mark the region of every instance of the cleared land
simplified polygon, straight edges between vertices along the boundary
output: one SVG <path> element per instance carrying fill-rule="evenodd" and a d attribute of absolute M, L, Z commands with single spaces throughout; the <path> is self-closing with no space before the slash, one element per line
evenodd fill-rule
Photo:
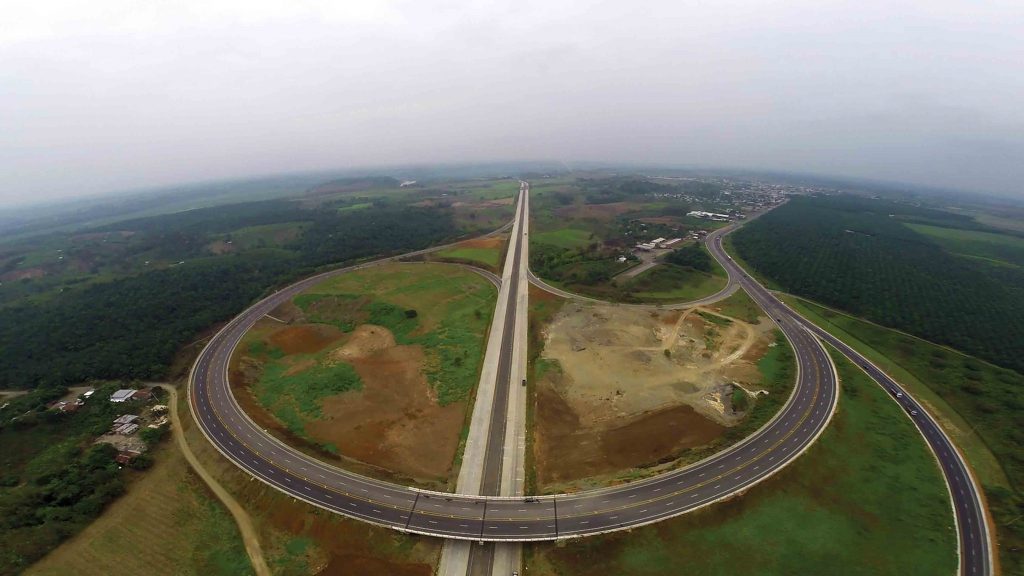
<path fill-rule="evenodd" d="M 563 304 L 555 314 L 550 311 L 555 302 L 542 301 L 533 314 L 548 320 L 535 337 L 542 349 L 533 365 L 535 401 L 533 447 L 536 484 L 542 492 L 617 482 L 698 459 L 735 441 L 768 419 L 787 397 L 792 386 L 791 357 L 787 344 L 780 346 L 772 326 L 766 322 L 750 323 L 720 315 L 709 308 L 668 311 L 642 310 L 605 305 Z"/>
<path fill-rule="evenodd" d="M 75 574 L 81 576 L 127 574 L 178 575 L 232 575 L 253 574 L 236 526 L 231 517 L 207 492 L 201 481 L 195 477 L 173 442 L 165 442 L 155 454 L 156 464 L 130 485 L 127 491 L 82 532 L 56 549 L 29 569 L 25 574 L 35 576 Z"/>
<path fill-rule="evenodd" d="M 245 336 L 233 360 L 232 384 L 244 408 L 262 425 L 291 443 L 325 459 L 366 473 L 437 488 L 446 487 L 482 361 L 485 338 L 497 292 L 487 280 L 468 270 L 442 263 L 382 265 L 322 282 L 262 320 Z"/>
<path fill-rule="evenodd" d="M 451 248 L 431 254 L 430 258 L 464 263 L 481 266 L 495 272 L 500 271 L 502 258 L 508 238 L 508 235 L 497 235 L 489 237 L 464 241 Z"/>
<path fill-rule="evenodd" d="M 538 243 L 548 244 L 554 246 L 565 249 L 570 249 L 584 247 L 593 242 L 597 241 L 593 232 L 587 230 L 572 228 L 566 228 L 558 230 L 535 233 L 533 240 Z"/>
<path fill-rule="evenodd" d="M 765 576 L 826 573 L 838 575 L 917 574 L 952 574 L 956 566 L 956 546 L 948 495 L 934 460 L 910 421 L 875 383 L 842 359 L 837 363 L 842 381 L 840 409 L 820 440 L 792 465 L 740 497 L 680 517 L 626 533 L 570 541 L 562 545 L 532 545 L 527 548 L 527 574 L 569 576 L 592 574 L 596 565 L 606 574 L 641 574 L 649 576 L 692 574 L 730 576 L 752 572 Z"/>
<path fill-rule="evenodd" d="M 1024 238 L 1006 234 L 952 228 L 921 224 L 906 224 L 910 229 L 927 236 L 935 241 L 948 251 L 955 254 L 976 258 L 998 265 L 1024 266 Z"/>

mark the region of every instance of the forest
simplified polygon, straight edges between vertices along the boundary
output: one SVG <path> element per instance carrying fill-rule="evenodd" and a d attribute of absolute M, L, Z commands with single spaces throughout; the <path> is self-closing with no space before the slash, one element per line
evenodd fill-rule
<path fill-rule="evenodd" d="M 734 234 L 733 243 L 738 255 L 784 290 L 982 358 L 1001 366 L 1024 372 L 1024 357 L 1020 353 L 1020 343 L 1024 341 L 1024 269 L 997 266 L 952 254 L 931 239 L 910 229 L 904 222 L 917 222 L 950 228 L 979 229 L 979 225 L 966 216 L 886 200 L 844 196 L 799 197 L 744 226 Z"/>
<path fill-rule="evenodd" d="M 199 337 L 200 332 L 237 314 L 268 290 L 305 276 L 324 266 L 341 264 L 381 254 L 397 253 L 429 246 L 458 234 L 450 212 L 444 210 L 382 205 L 357 212 L 296 210 L 290 202 L 272 201 L 192 211 L 180 214 L 121 223 L 115 228 L 137 231 L 145 245 L 154 237 L 168 252 L 197 254 L 195 247 L 202 245 L 210 235 L 230 228 L 300 218 L 312 222 L 296 240 L 283 249 L 269 249 L 219 256 L 206 255 L 179 265 L 97 283 L 67 288 L 58 298 L 28 299 L 0 308 L 0 347 L 4 352 L 4 361 L 0 366 L 0 388 L 30 388 L 42 385 L 63 385 L 93 379 L 132 378 L 163 379 L 178 349 Z"/>

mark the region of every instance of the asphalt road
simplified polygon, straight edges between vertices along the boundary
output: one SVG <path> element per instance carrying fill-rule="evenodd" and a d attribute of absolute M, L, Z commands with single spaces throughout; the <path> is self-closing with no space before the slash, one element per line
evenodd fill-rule
<path fill-rule="evenodd" d="M 676 471 L 617 487 L 555 496 L 516 498 L 473 496 L 425 492 L 372 479 L 330 466 L 283 444 L 259 427 L 241 410 L 230 392 L 227 374 L 230 354 L 251 325 L 279 305 L 334 272 L 299 282 L 264 299 L 240 315 L 215 336 L 196 360 L 190 384 L 190 405 L 201 430 L 223 454 L 254 477 L 306 502 L 358 519 L 409 532 L 459 539 L 490 541 L 528 541 L 575 537 L 629 528 L 674 516 L 731 496 L 746 489 L 778 470 L 809 446 L 826 425 L 836 405 L 836 377 L 823 348 L 770 293 L 753 284 L 752 296 L 770 311 L 793 344 L 800 369 L 794 393 L 777 417 L 746 440 L 704 461 Z"/>
<path fill-rule="evenodd" d="M 832 346 L 854 363 L 888 392 L 894 401 L 900 405 L 921 433 L 937 460 L 945 480 L 951 499 L 958 534 L 959 574 L 969 576 L 987 576 L 993 573 L 992 562 L 992 541 L 986 521 L 983 502 L 978 484 L 971 475 L 962 455 L 937 423 L 911 395 L 883 371 L 848 345 L 803 317 L 790 310 L 790 316 L 819 339 Z M 746 290 L 766 291 L 750 279 L 722 248 L 720 237 L 708 243 L 708 248 L 717 260 L 729 262 L 734 272 L 742 275 L 741 282 Z"/>
<path fill-rule="evenodd" d="M 220 452 L 252 476 L 296 498 L 337 513 L 401 531 L 457 539 L 488 541 L 536 541 L 584 536 L 626 529 L 666 519 L 739 494 L 788 464 L 812 444 L 826 426 L 837 404 L 837 376 L 822 344 L 805 326 L 807 322 L 744 273 L 720 248 L 720 234 L 710 240 L 708 248 L 730 274 L 730 282 L 736 282 L 771 316 L 792 344 L 798 364 L 797 382 L 791 397 L 773 420 L 749 437 L 730 448 L 691 466 L 625 485 L 571 494 L 518 498 L 458 495 L 417 490 L 365 477 L 323 463 L 289 447 L 255 425 L 233 399 L 228 381 L 229 356 L 248 328 L 273 309 L 324 278 L 351 270 L 338 270 L 298 282 L 251 306 L 216 334 L 197 359 L 190 380 L 189 401 L 194 416 L 204 434 Z M 987 537 L 977 493 L 961 459 L 931 419 L 904 393 L 904 407 L 919 412 L 913 419 L 935 450 L 949 481 L 961 537 L 961 561 L 965 563 L 964 575 L 989 574 L 991 563 Z M 858 366 L 867 361 L 854 354 Z"/>
<path fill-rule="evenodd" d="M 524 311 L 518 310 L 519 280 L 522 263 L 523 242 L 526 217 L 523 200 L 529 185 L 521 185 L 521 192 L 517 199 L 519 206 L 516 213 L 519 220 L 514 239 L 512 265 L 502 329 L 502 337 L 498 360 L 494 393 L 490 410 L 490 422 L 488 429 L 479 494 L 485 496 L 496 496 L 500 494 L 505 452 L 509 406 L 510 386 L 515 385 L 511 380 L 515 341 L 515 331 L 517 314 Z M 496 554 L 495 543 L 489 542 L 482 546 L 473 546 L 470 551 L 466 573 L 469 576 L 484 576 L 494 573 Z"/>

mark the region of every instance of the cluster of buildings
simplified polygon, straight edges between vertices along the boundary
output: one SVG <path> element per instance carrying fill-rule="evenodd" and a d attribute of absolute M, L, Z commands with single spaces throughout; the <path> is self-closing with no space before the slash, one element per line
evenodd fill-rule
<path fill-rule="evenodd" d="M 672 248 L 682 241 L 682 238 L 676 238 L 668 239 L 660 237 L 647 242 L 637 244 L 636 249 L 643 251 L 651 251 L 655 249 L 668 249 Z"/>
<path fill-rule="evenodd" d="M 727 221 L 731 220 L 730 215 L 726 214 L 717 213 L 695 210 L 687 213 L 687 216 L 716 221 Z"/>
<path fill-rule="evenodd" d="M 120 416 L 114 420 L 111 429 L 111 433 L 126 436 L 133 434 L 138 430 L 139 426 L 136 422 L 140 417 L 137 415 L 126 414 Z"/>

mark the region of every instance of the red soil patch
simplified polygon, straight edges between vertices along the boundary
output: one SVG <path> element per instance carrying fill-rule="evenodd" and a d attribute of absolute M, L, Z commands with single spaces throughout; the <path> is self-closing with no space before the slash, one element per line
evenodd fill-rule
<path fill-rule="evenodd" d="M 490 237 L 473 239 L 458 243 L 459 247 L 472 248 L 494 248 L 501 247 L 504 243 L 506 239 L 504 236 L 492 236 Z"/>
<path fill-rule="evenodd" d="M 334 444 L 344 456 L 374 467 L 423 482 L 444 484 L 448 480 L 455 455 L 464 418 L 464 404 L 458 403 L 442 407 L 437 404 L 423 371 L 424 353 L 420 346 L 394 346 L 383 349 L 373 345 L 365 350 L 366 355 L 361 357 L 350 353 L 347 359 L 356 369 L 363 381 L 363 390 L 338 395 L 324 399 L 321 419 L 306 425 L 307 433 L 317 441 Z"/>
<path fill-rule="evenodd" d="M 660 463 L 674 458 L 685 449 L 705 445 L 719 437 L 726 428 L 700 415 L 688 406 L 674 406 L 635 417 L 620 425 L 597 430 L 581 428 L 579 417 L 562 397 L 546 383 L 541 383 L 537 390 L 537 409 L 535 447 L 537 481 L 541 486 L 577 480 Z"/>
<path fill-rule="evenodd" d="M 314 566 L 320 568 L 316 576 L 365 576 L 429 576 L 434 572 L 430 561 L 438 556 L 441 540 L 418 538 L 409 547 L 400 544 L 405 537 L 386 529 L 329 514 L 285 496 L 257 482 L 249 482 L 247 476 L 236 481 L 240 488 L 240 497 L 250 504 L 251 509 L 260 511 L 263 518 L 269 526 L 278 531 L 310 538 L 321 551 Z"/>
<path fill-rule="evenodd" d="M 269 338 L 271 344 L 281 349 L 286 355 L 297 354 L 306 354 L 318 352 L 333 342 L 341 338 L 343 334 L 340 330 L 332 326 L 324 325 L 301 325 L 297 326 L 287 326 L 271 334 Z"/>
<path fill-rule="evenodd" d="M 558 208 L 555 212 L 559 217 L 566 218 L 588 218 L 600 220 L 609 220 L 623 213 L 633 210 L 634 208 L 625 202 L 618 202 L 606 204 L 593 204 L 575 205 Z"/>
<path fill-rule="evenodd" d="M 33 279 L 42 277 L 47 274 L 43 268 L 31 268 L 29 269 L 11 271 L 0 276 L 0 280 L 5 281 L 15 281 L 25 279 Z"/>
<path fill-rule="evenodd" d="M 217 240 L 207 245 L 206 248 L 211 254 L 219 255 L 235 251 L 234 245 L 222 240 Z"/>
<path fill-rule="evenodd" d="M 680 223 L 678 219 L 674 217 L 668 216 L 660 216 L 656 217 L 651 217 L 639 218 L 638 221 L 645 223 L 671 225 Z"/>
<path fill-rule="evenodd" d="M 531 283 L 528 288 L 529 290 L 529 300 L 534 301 L 548 301 L 559 300 L 560 297 L 538 287 Z"/>

